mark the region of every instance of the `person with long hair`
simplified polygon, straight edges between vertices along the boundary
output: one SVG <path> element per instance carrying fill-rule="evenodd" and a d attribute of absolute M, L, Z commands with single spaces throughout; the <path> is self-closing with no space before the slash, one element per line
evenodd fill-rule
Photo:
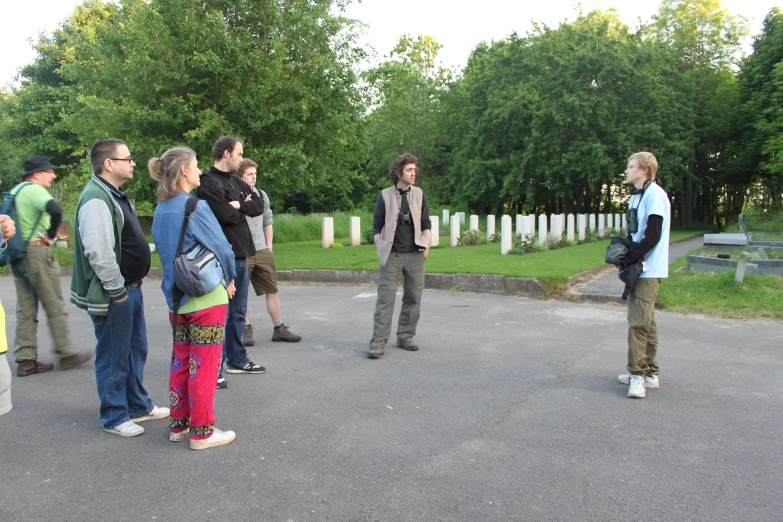
<path fill-rule="evenodd" d="M 177 316 L 170 312 L 170 323 L 176 322 L 169 384 L 170 402 L 170 440 L 176 442 L 182 441 L 190 431 L 190 449 L 199 450 L 229 444 L 237 435 L 232 431 L 222 431 L 214 427 L 214 401 L 218 376 L 221 364 L 228 302 L 234 296 L 236 272 L 232 247 L 226 239 L 215 216 L 206 202 L 199 200 L 190 216 L 183 242 L 183 253 L 200 245 L 212 252 L 218 260 L 223 282 L 212 291 L 202 296 L 183 295 Z M 200 175 L 195 152 L 187 147 L 179 146 L 168 150 L 159 158 L 150 158 L 147 167 L 152 178 L 158 182 L 157 202 L 152 228 L 152 235 L 163 266 L 164 276 L 161 286 L 170 310 L 174 309 L 173 291 L 175 286 L 174 261 L 190 192 L 200 185 Z"/>

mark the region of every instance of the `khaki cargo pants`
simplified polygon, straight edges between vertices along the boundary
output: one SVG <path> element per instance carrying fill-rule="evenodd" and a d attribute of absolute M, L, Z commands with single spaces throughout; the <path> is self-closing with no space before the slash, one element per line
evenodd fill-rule
<path fill-rule="evenodd" d="M 654 314 L 655 303 L 661 280 L 657 278 L 638 278 L 629 296 L 627 317 L 629 326 L 628 335 L 628 364 L 627 369 L 630 374 L 637 375 L 648 375 L 657 374 L 659 370 L 657 362 L 658 338 L 657 325 Z"/>
<path fill-rule="evenodd" d="M 31 276 L 27 278 L 17 266 L 12 266 L 17 298 L 15 338 L 13 348 L 13 355 L 17 363 L 28 360 L 38 360 L 37 330 L 38 322 L 37 312 L 40 303 L 46 313 L 56 353 L 60 359 L 77 353 L 69 346 L 67 319 L 60 283 L 61 275 L 60 267 L 49 247 L 32 245 L 27 248 L 27 257 L 20 265 Z"/>

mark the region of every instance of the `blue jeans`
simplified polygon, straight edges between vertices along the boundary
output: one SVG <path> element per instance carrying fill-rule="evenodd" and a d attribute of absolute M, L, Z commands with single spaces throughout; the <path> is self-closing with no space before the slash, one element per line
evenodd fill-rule
<path fill-rule="evenodd" d="M 245 348 L 241 341 L 241 337 L 244 329 L 247 306 L 249 280 L 248 276 L 246 258 L 235 258 L 236 274 L 234 281 L 236 290 L 233 298 L 229 300 L 225 332 L 224 357 L 228 365 L 232 367 L 240 367 L 250 361 Z"/>
<path fill-rule="evenodd" d="M 108 316 L 91 316 L 97 340 L 95 355 L 96 380 L 100 401 L 100 417 L 104 427 L 110 429 L 133 418 L 144 416 L 152 410 L 153 404 L 142 384 L 144 368 L 148 351 L 143 299 L 141 287 L 129 287 L 127 300 L 121 303 L 110 302 Z"/>

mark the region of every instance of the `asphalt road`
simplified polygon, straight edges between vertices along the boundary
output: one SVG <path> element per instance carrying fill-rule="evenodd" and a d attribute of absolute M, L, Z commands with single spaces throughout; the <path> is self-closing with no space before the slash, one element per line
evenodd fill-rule
<path fill-rule="evenodd" d="M 321 521 L 644 520 L 769 521 L 783 518 L 783 450 L 779 439 L 783 422 L 783 324 L 717 320 L 659 312 L 661 385 L 643 400 L 628 399 L 615 377 L 625 369 L 626 325 L 623 307 L 425 290 L 418 340 L 422 350 L 412 353 L 390 346 L 380 361 L 366 358 L 375 299 L 373 287 L 281 286 L 284 320 L 305 339 L 298 344 L 270 343 L 271 327 L 262 298 L 250 298 L 258 345 L 249 349 L 252 360 L 269 368 L 265 375 L 229 376 L 229 388 L 217 392 L 217 427 L 238 432 L 234 444 L 199 452 L 169 441 L 166 421 L 145 422 L 146 434 L 127 440 L 101 430 L 93 366 L 13 379 L 13 410 L 0 418 L 1 463 L 0 521 L 206 520 Z M 158 280 L 144 283 L 150 352 L 144 382 L 157 404 L 166 405 L 171 336 Z M 69 305 L 70 339 L 81 349 L 93 349 L 95 340 L 88 315 Z M 15 297 L 11 278 L 0 278 L 0 298 L 6 310 L 9 344 L 13 341 Z M 42 361 L 53 357 L 44 318 L 39 326 Z"/>

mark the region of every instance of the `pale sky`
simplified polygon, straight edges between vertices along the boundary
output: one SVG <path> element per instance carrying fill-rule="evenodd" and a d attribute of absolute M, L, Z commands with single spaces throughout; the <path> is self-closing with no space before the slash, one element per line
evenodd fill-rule
<path fill-rule="evenodd" d="M 514 31 L 522 35 L 531 28 L 530 22 L 533 18 L 553 26 L 566 19 L 573 20 L 576 16 L 577 0 L 482 0 L 478 2 L 447 0 L 363 0 L 362 4 L 350 5 L 346 15 L 364 22 L 369 26 L 360 42 L 375 49 L 378 58 L 388 55 L 402 34 L 434 36 L 443 47 L 439 55 L 444 66 L 460 68 L 464 66 L 471 51 L 479 42 L 502 39 Z M 10 84 L 22 66 L 34 60 L 35 54 L 27 41 L 42 32 L 51 33 L 83 0 L 26 0 L 22 2 L 3 1 L 3 15 L 0 20 L 0 86 Z M 626 24 L 636 27 L 640 17 L 646 21 L 658 10 L 658 0 L 584 0 L 582 4 L 584 13 L 596 8 L 605 9 L 615 7 Z M 772 7 L 783 5 L 783 0 L 722 0 L 722 4 L 733 14 L 742 14 L 751 19 L 751 35 L 759 34 L 763 19 Z"/>

